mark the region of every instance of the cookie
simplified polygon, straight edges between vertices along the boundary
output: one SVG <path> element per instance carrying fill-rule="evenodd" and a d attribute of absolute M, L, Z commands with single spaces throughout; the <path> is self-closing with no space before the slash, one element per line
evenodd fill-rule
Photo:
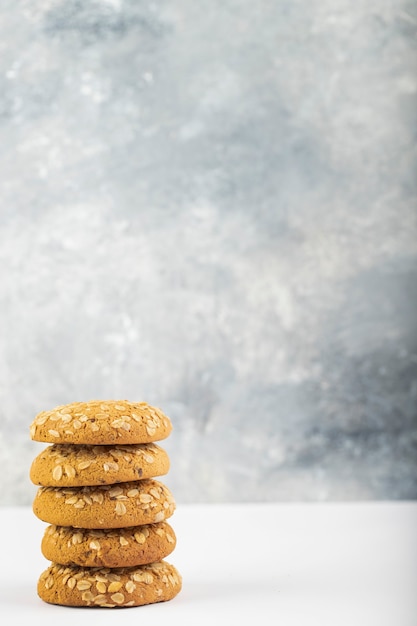
<path fill-rule="evenodd" d="M 169 469 L 169 458 L 166 452 L 158 445 L 151 443 L 147 444 L 136 444 L 121 446 L 100 446 L 65 444 L 54 444 L 46 448 L 34 459 L 30 471 L 30 478 L 34 484 L 45 486 L 81 486 L 118 483 L 159 476 L 166 474 Z"/>
<path fill-rule="evenodd" d="M 77 566 L 65 566 L 53 563 L 41 575 L 38 582 L 38 594 L 41 599 L 49 603 L 68 606 L 99 607 L 124 607 L 139 606 L 169 600 L 175 597 L 181 589 L 182 583 L 181 577 L 175 567 L 165 561 L 161 561 L 152 564 L 129 568 L 84 568 Z"/>
<path fill-rule="evenodd" d="M 149 443 L 165 439 L 171 433 L 172 424 L 169 418 L 159 409 L 151 406 L 144 402 L 137 403 L 124 400 L 106 401 L 97 400 L 86 402 L 78 402 L 60 406 L 50 411 L 43 411 L 36 416 L 30 427 L 31 438 L 36 441 L 51 443 L 63 443 L 104 445 Z"/>
<path fill-rule="evenodd" d="M 170 491 L 164 484 L 152 479 L 145 479 L 110 485 L 75 487 L 40 487 L 33 502 L 33 512 L 40 519 L 50 524 L 54 524 L 58 526 L 72 526 L 78 528 L 120 528 L 164 521 L 174 513 L 175 507 L 175 501 Z"/>
<path fill-rule="evenodd" d="M 80 529 L 51 525 L 46 528 L 42 541 L 41 547 L 42 553 L 47 560 L 65 565 L 77 565 L 87 567 L 108 567 L 112 568 L 129 567 L 152 563 L 163 559 L 173 551 L 176 545 L 176 537 L 173 529 L 167 522 L 157 523 L 120 529 Z"/>

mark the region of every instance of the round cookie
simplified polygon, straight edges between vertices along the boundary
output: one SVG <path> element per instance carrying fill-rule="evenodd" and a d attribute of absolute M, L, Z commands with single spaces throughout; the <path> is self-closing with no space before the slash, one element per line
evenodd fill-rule
<path fill-rule="evenodd" d="M 154 443 L 119 446 L 60 444 L 54 444 L 46 448 L 34 459 L 30 471 L 30 478 L 34 484 L 45 486 L 81 486 L 118 483 L 164 475 L 169 471 L 169 458 L 166 452 L 159 446 Z"/>
<path fill-rule="evenodd" d="M 36 441 L 52 443 L 65 443 L 103 445 L 148 443 L 158 441 L 168 437 L 172 429 L 172 424 L 170 420 L 160 409 L 143 402 L 136 403 L 125 400 L 95 400 L 87 402 L 77 402 L 57 407 L 50 411 L 43 411 L 36 416 L 30 427 L 31 438 Z"/>
<path fill-rule="evenodd" d="M 72 526 L 78 528 L 120 528 L 164 521 L 174 513 L 175 507 L 175 501 L 170 491 L 164 484 L 152 479 L 139 480 L 109 485 L 74 487 L 40 487 L 33 502 L 33 512 L 40 519 L 50 524 L 54 524 L 58 526 Z"/>
<path fill-rule="evenodd" d="M 85 567 L 108 567 L 112 568 L 129 567 L 152 563 L 163 559 L 173 551 L 176 545 L 176 537 L 173 529 L 167 522 L 157 523 L 120 529 L 80 529 L 51 525 L 46 528 L 42 541 L 41 547 L 42 553 L 47 560 L 65 565 L 77 565 Z"/>
<path fill-rule="evenodd" d="M 38 582 L 38 596 L 47 603 L 70 606 L 107 607 L 105 608 L 139 606 L 169 600 L 175 597 L 182 588 L 182 579 L 175 567 L 165 561 L 160 561 L 152 564 L 129 568 L 84 568 L 76 566 L 65 566 L 53 563 L 41 575 Z"/>

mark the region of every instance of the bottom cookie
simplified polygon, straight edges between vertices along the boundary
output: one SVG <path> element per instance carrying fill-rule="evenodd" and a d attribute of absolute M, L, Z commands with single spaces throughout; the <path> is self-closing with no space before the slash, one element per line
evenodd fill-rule
<path fill-rule="evenodd" d="M 64 566 L 53 562 L 41 575 L 38 582 L 38 594 L 41 599 L 49 603 L 67 606 L 106 607 L 106 608 L 139 606 L 169 600 L 175 597 L 182 588 L 182 579 L 175 567 L 165 561 L 159 561 L 152 564 L 126 568 L 90 568 L 75 566 Z"/>

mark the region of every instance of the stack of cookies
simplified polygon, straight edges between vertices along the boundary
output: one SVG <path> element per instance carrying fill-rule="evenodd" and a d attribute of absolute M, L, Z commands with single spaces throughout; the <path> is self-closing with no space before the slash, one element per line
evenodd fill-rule
<path fill-rule="evenodd" d="M 79 402 L 66 405 L 38 414 L 31 426 L 31 438 L 36 441 L 51 443 L 33 461 L 29 476 L 33 483 L 40 486 L 33 503 L 33 511 L 37 517 L 48 524 L 41 545 L 42 554 L 52 563 L 38 580 L 38 594 L 45 602 L 70 606 L 126 607 L 143 605 L 172 599 L 181 590 L 181 577 L 174 566 L 162 560 L 175 549 L 176 539 L 173 529 L 165 520 L 175 512 L 175 502 L 168 488 L 155 478 L 166 474 L 169 469 L 169 456 L 156 442 L 166 438 L 173 428 L 170 420 L 162 411 L 145 403 L 132 403 L 124 400 Z"/>

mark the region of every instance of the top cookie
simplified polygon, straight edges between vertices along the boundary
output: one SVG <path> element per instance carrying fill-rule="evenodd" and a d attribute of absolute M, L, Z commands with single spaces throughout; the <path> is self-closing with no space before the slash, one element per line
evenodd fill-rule
<path fill-rule="evenodd" d="M 99 445 L 148 443 L 162 440 L 169 436 L 173 427 L 169 418 L 159 409 L 144 402 L 130 402 L 126 400 L 96 400 L 87 402 L 77 402 L 57 407 L 50 411 L 43 411 L 36 416 L 30 427 L 31 438 L 36 441 L 51 443 L 93 444 Z"/>

